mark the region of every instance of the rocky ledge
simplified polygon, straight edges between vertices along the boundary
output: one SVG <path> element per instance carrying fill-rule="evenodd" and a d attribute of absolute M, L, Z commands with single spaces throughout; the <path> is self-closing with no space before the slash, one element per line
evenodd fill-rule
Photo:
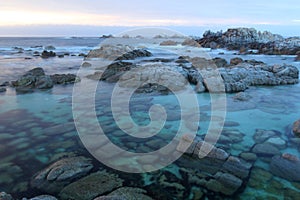
<path fill-rule="evenodd" d="M 185 89 L 189 83 L 195 86 L 197 92 L 225 92 L 230 93 L 244 91 L 250 86 L 268 86 L 292 84 L 298 83 L 299 72 L 296 67 L 289 65 L 268 65 L 262 62 L 251 60 L 243 60 L 240 58 L 233 58 L 229 63 L 224 59 L 220 58 L 216 58 L 209 60 L 203 58 L 195 57 L 191 58 L 186 56 L 181 56 L 176 59 L 169 59 L 163 60 L 152 56 L 150 60 L 152 64 L 149 64 L 149 58 L 142 58 L 153 55 L 149 51 L 142 49 L 138 49 L 126 53 L 122 56 L 118 57 L 109 65 L 105 69 L 94 72 L 96 73 L 86 76 L 91 79 L 105 81 L 113 83 L 118 83 L 122 87 L 138 88 L 138 92 L 146 93 L 153 92 L 167 93 L 171 91 L 177 91 Z M 123 47 L 119 46 L 113 48 L 109 50 L 108 46 L 104 46 L 102 51 L 92 52 L 93 56 L 98 56 L 102 58 L 113 58 L 109 55 L 118 54 L 128 48 L 128 46 Z M 134 61 L 129 60 L 139 58 L 139 62 Z"/>
<path fill-rule="evenodd" d="M 36 89 L 48 89 L 52 88 L 55 84 L 71 84 L 80 81 L 80 80 L 76 75 L 72 74 L 62 74 L 46 75 L 43 69 L 41 68 L 35 68 L 31 70 L 30 70 L 23 75 L 17 80 L 11 82 L 11 86 L 15 87 L 17 92 L 20 93 L 32 92 Z"/>
<path fill-rule="evenodd" d="M 300 37 L 295 37 L 285 38 L 279 35 L 271 33 L 267 31 L 261 32 L 256 30 L 252 28 L 232 28 L 223 33 L 222 31 L 214 33 L 210 31 L 206 31 L 201 39 L 196 41 L 203 47 L 208 48 L 226 48 L 230 50 L 238 50 L 242 53 L 255 53 L 273 55 L 295 55 L 299 54 L 300 50 Z"/>
<path fill-rule="evenodd" d="M 225 195 L 232 195 L 241 190 L 247 182 L 250 174 L 252 163 L 247 162 L 240 158 L 231 155 L 222 149 L 213 146 L 211 150 L 204 158 L 200 158 L 199 155 L 202 155 L 210 145 L 197 136 L 194 140 L 190 135 L 184 135 L 180 141 L 179 145 L 178 145 L 176 150 L 185 154 L 178 161 L 180 166 L 185 166 L 183 167 L 197 169 L 195 174 L 188 173 L 189 178 L 189 182 L 199 186 L 204 187 L 210 191 L 211 191 Z M 185 150 L 187 145 L 190 145 L 186 152 Z"/>

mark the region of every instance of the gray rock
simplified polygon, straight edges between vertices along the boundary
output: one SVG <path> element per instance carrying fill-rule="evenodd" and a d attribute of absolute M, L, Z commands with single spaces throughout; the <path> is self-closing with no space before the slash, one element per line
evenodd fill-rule
<path fill-rule="evenodd" d="M 271 172 L 275 175 L 286 179 L 290 181 L 300 181 L 300 161 L 298 157 L 290 154 L 283 154 L 282 156 L 278 155 L 273 157 L 270 166 Z"/>
<path fill-rule="evenodd" d="M 279 149 L 285 149 L 286 147 L 286 141 L 279 137 L 272 137 L 274 138 L 270 138 L 265 142 L 268 143 L 278 148 Z"/>
<path fill-rule="evenodd" d="M 42 195 L 28 199 L 31 200 L 57 200 L 57 198 L 53 196 L 49 195 Z"/>
<path fill-rule="evenodd" d="M 239 101 L 247 101 L 251 99 L 252 97 L 244 92 L 238 92 L 233 98 L 234 100 Z"/>
<path fill-rule="evenodd" d="M 123 180 L 121 180 L 118 176 L 114 174 L 110 174 L 104 171 L 100 171 L 102 172 L 97 172 L 92 174 L 77 181 L 72 183 L 64 188 L 60 193 L 59 195 L 62 200 L 74 199 L 79 200 L 90 200 L 109 192 L 110 192 L 122 186 L 123 184 Z"/>
<path fill-rule="evenodd" d="M 93 167 L 90 160 L 86 158 L 82 157 L 72 157 L 70 158 L 65 158 L 58 161 L 54 163 L 34 176 L 31 182 L 31 186 L 35 188 L 37 188 L 46 192 L 56 192 L 60 190 L 64 186 L 68 184 L 75 179 L 82 177 L 88 173 Z"/>
<path fill-rule="evenodd" d="M 11 195 L 4 192 L 0 192 L 0 200 L 13 200 L 12 196 Z"/>
<path fill-rule="evenodd" d="M 268 143 L 264 143 L 262 144 L 256 144 L 252 150 L 252 152 L 260 156 L 269 157 L 271 157 L 275 155 L 279 155 L 280 153 L 280 151 L 274 146 Z"/>
<path fill-rule="evenodd" d="M 171 40 L 167 40 L 162 42 L 161 41 L 160 46 L 176 46 L 178 43 L 175 41 Z"/>
<path fill-rule="evenodd" d="M 75 83 L 80 81 L 79 77 L 78 77 L 74 74 L 53 74 L 55 75 L 50 75 L 50 77 L 52 80 L 54 84 L 70 84 Z"/>
<path fill-rule="evenodd" d="M 146 195 L 146 191 L 142 189 L 138 188 L 126 187 L 122 187 L 118 189 L 108 194 L 108 195 L 96 198 L 93 200 L 136 200 L 140 199 L 147 200 L 152 200 L 152 198 Z"/>
<path fill-rule="evenodd" d="M 238 178 L 231 174 L 219 172 L 214 175 L 214 179 L 209 180 L 206 184 L 206 187 L 210 190 L 214 191 L 215 192 L 220 192 L 226 195 L 231 195 L 235 193 L 241 186 L 243 182 L 242 180 Z"/>
<path fill-rule="evenodd" d="M 255 134 L 254 134 L 253 138 L 256 143 L 262 143 L 269 139 L 270 138 L 275 136 L 278 134 L 275 131 L 271 130 L 269 130 L 257 129 Z"/>
<path fill-rule="evenodd" d="M 93 65 L 91 63 L 87 62 L 83 62 L 81 66 L 82 67 L 86 67 L 84 68 L 88 67 L 91 67 Z"/>

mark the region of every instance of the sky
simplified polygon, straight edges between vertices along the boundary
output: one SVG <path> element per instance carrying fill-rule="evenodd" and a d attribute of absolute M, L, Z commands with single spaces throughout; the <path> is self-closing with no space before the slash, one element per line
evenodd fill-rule
<path fill-rule="evenodd" d="M 205 28 L 216 29 L 223 29 L 229 27 L 248 27 L 263 28 L 273 30 L 280 34 L 287 35 L 299 35 L 300 31 L 300 7 L 299 0 L 253 0 L 249 1 L 237 0 L 204 0 L 153 0 L 149 1 L 135 0 L 31 0 L 0 0 L 0 35 L 55 35 L 98 35 L 102 33 L 110 31 L 112 32 L 122 30 L 126 27 L 175 27 L 177 30 L 192 34 L 197 31 L 204 30 Z"/>

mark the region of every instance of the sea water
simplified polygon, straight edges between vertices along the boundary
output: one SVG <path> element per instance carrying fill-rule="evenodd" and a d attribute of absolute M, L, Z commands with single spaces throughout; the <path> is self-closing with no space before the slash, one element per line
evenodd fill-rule
<path fill-rule="evenodd" d="M 64 156 L 81 155 L 92 158 L 81 142 L 75 129 L 69 131 L 62 134 L 56 132 L 49 135 L 42 134 L 44 129 L 58 125 L 73 122 L 72 105 L 73 85 L 62 85 L 46 91 L 39 91 L 27 94 L 17 94 L 13 88 L 8 88 L 6 92 L 0 94 L 0 190 L 12 194 L 19 199 L 24 196 L 31 197 L 40 193 L 30 187 L 30 181 L 34 174 L 48 166 L 54 161 Z M 246 91 L 251 97 L 249 101 L 241 102 L 234 101 L 234 94 L 227 94 L 226 100 L 227 104 L 226 121 L 234 125 L 225 125 L 224 129 L 240 131 L 243 135 L 241 142 L 225 147 L 227 152 L 237 156 L 243 152 L 250 152 L 255 143 L 253 136 L 257 129 L 274 130 L 280 132 L 280 137 L 287 142 L 287 148 L 280 151 L 300 156 L 299 148 L 289 141 L 291 124 L 300 117 L 300 84 L 293 85 L 266 87 L 251 87 Z M 38 57 L 26 58 L 34 48 L 42 48 L 49 45 L 55 46 L 56 50 L 69 52 L 73 54 L 86 53 L 99 44 L 99 39 L 95 38 L 0 38 L 0 82 L 15 80 L 19 76 L 30 69 L 36 67 L 43 67 L 47 74 L 62 73 L 76 73 L 84 58 L 76 56 L 68 56 L 61 58 L 42 59 Z M 137 94 L 132 97 L 130 107 L 132 118 L 137 125 L 146 125 L 150 122 L 149 109 L 153 104 L 161 104 L 173 118 L 168 119 L 159 136 L 152 138 L 157 143 L 146 140 L 136 140 L 132 137 L 129 137 L 118 129 L 111 114 L 110 101 L 104 97 L 111 93 L 112 85 L 108 84 L 107 87 L 97 89 L 95 101 L 98 120 L 109 133 L 108 136 L 113 143 L 129 151 L 140 152 L 145 152 L 158 149 L 167 144 L 174 136 L 179 126 L 180 119 L 180 106 L 174 94 L 166 95 L 145 95 Z M 299 185 L 274 176 L 272 180 L 280 181 L 281 186 L 271 184 L 269 179 L 265 181 L 262 176 L 260 186 L 247 185 L 244 191 L 228 198 L 235 198 L 244 199 L 273 197 L 279 199 L 283 199 L 282 193 L 273 191 L 289 188 L 299 192 Z M 133 182 L 141 182 L 150 189 L 168 193 L 169 189 L 153 179 L 157 173 L 168 173 L 174 176 L 173 182 L 179 181 L 186 188 L 192 187 L 179 172 L 181 167 L 175 163 L 156 172 L 128 176 L 121 172 L 113 171 L 124 177 L 129 185 Z M 211 101 L 209 93 L 197 94 L 200 111 L 200 121 L 197 133 L 200 136 L 206 134 L 211 118 L 210 105 Z M 285 63 L 300 67 L 299 63 L 295 62 L 293 56 L 237 55 L 245 59 L 255 59 L 271 64 L 280 64 Z M 228 60 L 236 56 L 236 52 L 223 50 L 208 50 L 207 53 L 212 57 L 222 57 Z M 269 172 L 268 164 L 259 160 L 255 163 L 255 167 L 265 169 L 265 173 Z M 184 193 L 184 196 L 177 196 L 176 192 L 168 194 L 173 195 L 172 199 L 183 199 L 194 198 L 189 194 Z M 160 57 L 172 57 L 173 55 L 162 51 Z M 14 47 L 24 48 L 23 52 L 15 52 Z M 99 162 L 93 161 L 101 168 L 107 167 Z M 88 122 L 90 116 L 84 116 Z M 154 194 L 153 198 L 160 198 Z"/>

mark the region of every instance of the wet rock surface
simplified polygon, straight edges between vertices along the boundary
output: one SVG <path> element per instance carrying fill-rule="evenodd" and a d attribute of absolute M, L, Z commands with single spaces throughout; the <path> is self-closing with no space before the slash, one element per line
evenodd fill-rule
<path fill-rule="evenodd" d="M 213 146 L 209 147 L 209 144 L 203 141 L 199 138 L 195 138 L 195 140 L 189 140 L 185 136 L 177 148 L 178 151 L 181 151 L 182 145 L 186 144 L 191 143 L 190 147 L 184 155 L 179 161 L 181 166 L 192 167 L 199 170 L 196 183 L 201 186 L 206 188 L 211 191 L 224 194 L 225 195 L 232 195 L 236 192 L 242 187 L 243 183 L 247 182 L 252 164 L 251 164 L 240 158 L 231 155 L 226 152 L 222 149 Z M 212 148 L 206 156 L 202 158 L 199 158 L 199 155 L 205 155 L 207 148 Z"/>
<path fill-rule="evenodd" d="M 22 93 L 31 92 L 35 90 L 36 89 L 48 89 L 52 88 L 55 84 L 67 84 L 74 83 L 80 80 L 73 74 L 64 74 L 46 75 L 43 69 L 39 67 L 40 68 L 35 68 L 27 72 L 17 80 L 11 82 L 11 85 L 16 88 L 16 91 Z"/>
<path fill-rule="evenodd" d="M 108 173 L 104 171 L 99 171 L 83 178 L 77 181 L 72 183 L 64 188 L 60 193 L 59 195 L 61 199 L 65 199 L 88 200 L 93 199 L 104 194 L 112 191 L 122 186 L 123 184 L 123 180 L 119 178 L 118 177 L 117 175 Z"/>
<path fill-rule="evenodd" d="M 273 157 L 270 165 L 271 172 L 275 175 L 291 181 L 300 181 L 300 161 L 298 157 L 294 155 L 290 154 L 285 154 L 281 155 L 278 155 Z"/>
<path fill-rule="evenodd" d="M 54 163 L 34 176 L 31 182 L 31 186 L 39 189 L 46 192 L 58 192 L 64 186 L 81 177 L 82 177 L 88 173 L 93 167 L 89 159 L 82 157 L 72 157 L 70 158 L 66 158 L 58 161 Z"/>

